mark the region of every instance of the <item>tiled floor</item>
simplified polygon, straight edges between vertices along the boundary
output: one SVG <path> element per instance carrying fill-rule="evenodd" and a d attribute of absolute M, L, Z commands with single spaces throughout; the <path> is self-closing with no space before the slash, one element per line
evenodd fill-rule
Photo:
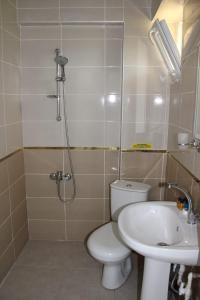
<path fill-rule="evenodd" d="M 101 285 L 101 266 L 88 255 L 84 244 L 80 242 L 53 242 L 29 241 L 15 264 L 0 288 L 0 299 L 3 300 L 87 300 L 137 300 L 137 256 L 133 255 L 134 270 L 126 283 L 119 289 L 112 291 L 104 289 Z"/>

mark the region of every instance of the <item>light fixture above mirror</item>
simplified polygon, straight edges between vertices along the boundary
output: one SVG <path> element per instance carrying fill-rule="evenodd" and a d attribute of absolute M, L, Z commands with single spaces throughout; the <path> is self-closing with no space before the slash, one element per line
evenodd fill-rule
<path fill-rule="evenodd" d="M 149 32 L 149 35 L 153 43 L 155 44 L 159 51 L 171 77 L 172 81 L 177 81 L 180 79 L 181 73 L 181 58 L 178 49 L 174 40 L 172 36 L 165 20 L 163 20 L 159 21 L 158 18 L 153 24 Z"/>

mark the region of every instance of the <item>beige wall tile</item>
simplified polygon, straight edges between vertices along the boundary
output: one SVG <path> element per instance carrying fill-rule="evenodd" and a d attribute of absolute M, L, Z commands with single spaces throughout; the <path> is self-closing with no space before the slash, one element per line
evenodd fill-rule
<path fill-rule="evenodd" d="M 13 211 L 12 216 L 12 220 L 13 232 L 13 236 L 15 237 L 19 230 L 23 227 L 27 220 L 27 216 L 26 201 L 24 201 Z"/>
<path fill-rule="evenodd" d="M 103 197 L 104 193 L 104 176 L 102 175 L 77 175 L 75 176 L 77 189 L 77 194 L 76 194 L 78 198 L 99 198 Z"/>
<path fill-rule="evenodd" d="M 50 220 L 52 221 L 46 220 L 29 220 L 29 236 L 31 240 L 57 240 L 57 241 L 61 240 L 65 240 L 65 222 L 63 221 L 56 221 Z"/>
<path fill-rule="evenodd" d="M 57 170 L 62 170 L 63 166 L 63 150 L 53 150 L 47 149 L 49 150 L 43 149 L 35 149 L 37 150 L 31 149 L 25 149 L 24 152 L 25 169 L 25 173 L 32 174 L 48 174 Z"/>
<path fill-rule="evenodd" d="M 10 214 L 10 205 L 9 192 L 8 190 L 6 191 L 1 194 L 0 195 L 0 223 L 1 225 Z"/>
<path fill-rule="evenodd" d="M 10 187 L 10 191 L 11 207 L 13 211 L 21 202 L 25 200 L 26 196 L 25 185 L 25 178 L 23 175 L 19 180 Z"/>
<path fill-rule="evenodd" d="M 75 174 L 104 174 L 104 151 L 102 150 L 82 150 L 84 151 L 78 150 L 72 150 L 71 154 L 72 158 L 73 166 Z M 67 171 L 69 168 L 69 161 L 67 161 L 67 166 L 65 163 L 65 167 Z M 65 153 L 65 158 L 67 155 L 67 153 Z"/>
<path fill-rule="evenodd" d="M 0 162 L 0 193 L 1 193 L 8 188 L 9 184 L 8 177 L 8 164 L 7 160 L 3 160 L 5 161 Z"/>
<path fill-rule="evenodd" d="M 12 239 L 12 231 L 11 222 L 11 218 L 9 218 L 4 224 L 0 226 L 0 256 L 1 256 L 8 246 Z"/>
<path fill-rule="evenodd" d="M 67 227 L 69 240 L 84 241 L 85 239 L 91 232 L 102 224 L 102 222 L 96 221 L 80 222 L 82 221 L 72 221 L 74 222 L 67 223 Z"/>
<path fill-rule="evenodd" d="M 57 197 L 57 192 L 56 185 L 55 181 L 50 180 L 49 175 L 26 175 L 26 193 L 28 197 Z"/>
<path fill-rule="evenodd" d="M 70 215 L 70 220 L 87 220 L 85 221 L 94 220 L 103 220 L 104 208 L 104 199 L 100 198 L 102 199 L 75 199 L 70 206 L 69 217 Z"/>
<path fill-rule="evenodd" d="M 189 192 L 191 192 L 192 178 L 190 174 L 180 165 L 178 165 L 177 170 L 177 184 L 178 184 L 185 187 Z"/>
<path fill-rule="evenodd" d="M 0 158 L 3 158 L 6 154 L 7 147 L 6 142 L 6 127 L 2 126 L 1 128 L 0 126 L 0 138 L 1 142 L 0 147 Z"/>
<path fill-rule="evenodd" d="M 64 220 L 65 218 L 64 204 L 57 198 L 33 198 L 27 197 L 27 208 L 28 218 L 33 219 L 39 219 L 58 220 Z"/>
<path fill-rule="evenodd" d="M 0 125 L 4 125 L 5 123 L 5 118 L 4 114 L 5 102 L 4 96 L 0 94 Z M 1 77 L 0 79 L 1 81 Z M 1 90 L 0 92 L 2 92 Z"/>
<path fill-rule="evenodd" d="M 8 172 L 10 184 L 12 184 L 20 177 L 24 174 L 24 164 L 23 153 L 24 152 L 20 151 L 16 153 L 15 154 L 8 158 Z"/>
<path fill-rule="evenodd" d="M 168 155 L 167 158 L 167 164 L 166 173 L 166 177 L 169 182 L 176 182 L 177 178 L 177 176 L 178 166 L 176 162 L 173 158 Z"/>
<path fill-rule="evenodd" d="M 14 262 L 15 259 L 14 254 L 14 247 L 12 243 L 7 250 L 0 258 L 0 282 L 1 282 L 7 273 Z"/>
<path fill-rule="evenodd" d="M 119 170 L 119 160 L 120 152 L 118 151 L 105 151 L 105 174 L 118 174 Z"/>
<path fill-rule="evenodd" d="M 21 122 L 19 122 L 14 124 L 6 126 L 7 142 L 7 153 L 11 153 L 15 151 L 16 150 L 20 149 L 22 146 L 22 126 Z"/>
<path fill-rule="evenodd" d="M 150 179 L 146 178 L 148 179 L 142 179 L 141 182 L 143 182 L 147 184 L 151 185 L 151 189 L 149 195 L 149 200 L 153 201 L 156 200 L 164 200 L 164 199 L 160 197 L 164 197 L 164 192 L 163 194 L 164 188 L 165 187 L 159 187 L 159 184 L 161 180 L 159 179 Z"/>

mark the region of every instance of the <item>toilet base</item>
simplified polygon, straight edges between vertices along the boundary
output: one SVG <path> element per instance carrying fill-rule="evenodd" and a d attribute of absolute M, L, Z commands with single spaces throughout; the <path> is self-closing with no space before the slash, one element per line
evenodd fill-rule
<path fill-rule="evenodd" d="M 116 289 L 120 287 L 126 281 L 128 277 L 131 272 L 132 268 L 132 264 L 130 254 L 126 259 L 121 262 L 114 264 L 116 263 L 110 264 L 112 263 L 104 264 L 103 268 L 102 281 L 102 285 L 107 289 Z"/>

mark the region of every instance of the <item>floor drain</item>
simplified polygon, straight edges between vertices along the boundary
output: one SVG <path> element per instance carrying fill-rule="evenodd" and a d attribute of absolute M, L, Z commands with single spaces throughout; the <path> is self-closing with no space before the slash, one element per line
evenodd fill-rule
<path fill-rule="evenodd" d="M 156 244 L 159 246 L 168 246 L 170 245 L 164 242 L 160 242 Z"/>

